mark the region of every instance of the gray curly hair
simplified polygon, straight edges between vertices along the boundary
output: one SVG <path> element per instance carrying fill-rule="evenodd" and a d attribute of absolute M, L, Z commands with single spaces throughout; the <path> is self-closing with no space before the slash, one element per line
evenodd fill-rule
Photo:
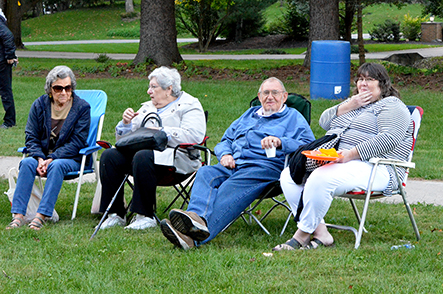
<path fill-rule="evenodd" d="M 161 66 L 161 67 L 155 69 L 148 77 L 149 81 L 150 80 L 155 77 L 157 81 L 157 82 L 162 89 L 165 90 L 170 86 L 172 86 L 172 96 L 177 97 L 180 95 L 181 87 L 181 77 L 178 71 L 174 68 L 169 68 L 165 66 Z"/>
<path fill-rule="evenodd" d="M 74 91 L 76 87 L 76 81 L 75 76 L 71 69 L 67 66 L 61 65 L 62 66 L 57 66 L 52 69 L 48 74 L 46 78 L 46 82 L 44 87 L 46 94 L 50 95 L 51 91 L 51 87 L 53 83 L 59 79 L 65 79 L 66 77 L 70 77 L 71 81 L 72 91 Z"/>

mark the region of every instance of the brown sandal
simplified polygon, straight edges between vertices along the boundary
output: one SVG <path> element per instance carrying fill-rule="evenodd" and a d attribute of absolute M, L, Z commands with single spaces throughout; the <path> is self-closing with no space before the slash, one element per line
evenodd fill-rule
<path fill-rule="evenodd" d="M 46 221 L 46 220 L 40 217 L 36 216 L 31 222 L 28 226 L 30 228 L 34 230 L 40 230 L 44 225 Z"/>
<path fill-rule="evenodd" d="M 24 217 L 22 217 L 14 216 L 12 220 L 6 228 L 7 229 L 13 229 L 21 227 L 25 224 Z"/>

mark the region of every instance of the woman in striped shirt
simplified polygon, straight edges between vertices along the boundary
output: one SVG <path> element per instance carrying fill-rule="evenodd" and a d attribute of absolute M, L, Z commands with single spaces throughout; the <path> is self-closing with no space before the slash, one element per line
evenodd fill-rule
<path fill-rule="evenodd" d="M 343 157 L 331 164 L 325 165 L 313 171 L 302 185 L 297 185 L 291 177 L 290 166 L 282 172 L 280 182 L 285 196 L 295 216 L 302 193 L 303 191 L 303 208 L 297 230 L 292 239 L 273 248 L 274 251 L 291 250 L 302 248 L 315 248 L 320 245 L 329 246 L 334 244 L 333 236 L 328 232 L 323 219 L 327 212 L 334 196 L 343 194 L 354 189 L 366 189 L 372 167 L 367 161 L 373 157 L 407 160 L 412 144 L 412 138 L 413 126 L 409 111 L 401 100 L 398 92 L 392 85 L 386 69 L 381 64 L 367 63 L 359 68 L 356 81 L 357 87 L 355 94 L 341 103 L 324 111 L 319 122 L 320 126 L 326 130 L 326 135 L 336 134 L 341 135 L 338 151 Z M 398 186 L 394 171 L 391 167 L 379 166 L 374 181 L 373 189 L 381 191 L 388 195 L 392 194 L 392 188 Z M 401 180 L 405 175 L 405 169 L 397 168 Z"/>

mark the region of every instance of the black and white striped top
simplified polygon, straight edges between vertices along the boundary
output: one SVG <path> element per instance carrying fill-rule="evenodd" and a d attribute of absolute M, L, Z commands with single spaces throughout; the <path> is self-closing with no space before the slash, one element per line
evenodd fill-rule
<path fill-rule="evenodd" d="M 413 124 L 409 110 L 401 100 L 395 97 L 391 96 L 362 107 L 339 116 L 336 115 L 339 105 L 350 102 L 348 99 L 339 104 L 324 111 L 321 116 L 319 123 L 321 127 L 327 131 L 326 135 L 333 134 L 342 134 L 340 140 L 339 149 L 349 150 L 355 146 L 363 162 L 373 157 L 402 160 L 407 160 L 411 150 L 413 139 Z M 392 195 L 392 191 L 397 189 L 398 185 L 393 167 L 387 166 L 390 176 L 390 183 L 384 193 L 389 196 Z M 402 181 L 404 180 L 406 168 L 397 167 L 397 171 Z"/>

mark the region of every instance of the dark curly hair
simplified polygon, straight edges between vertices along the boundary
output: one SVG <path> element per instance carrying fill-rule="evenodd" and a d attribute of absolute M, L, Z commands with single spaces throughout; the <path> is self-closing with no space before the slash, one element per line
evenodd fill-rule
<path fill-rule="evenodd" d="M 380 100 L 386 97 L 393 96 L 397 97 L 397 98 L 401 99 L 399 91 L 393 87 L 389 76 L 387 71 L 383 65 L 375 63 L 365 63 L 359 67 L 357 72 L 356 81 L 360 77 L 370 77 L 375 79 L 379 81 L 379 86 L 381 91 Z M 353 94 L 357 94 L 358 89 L 355 89 Z"/>

